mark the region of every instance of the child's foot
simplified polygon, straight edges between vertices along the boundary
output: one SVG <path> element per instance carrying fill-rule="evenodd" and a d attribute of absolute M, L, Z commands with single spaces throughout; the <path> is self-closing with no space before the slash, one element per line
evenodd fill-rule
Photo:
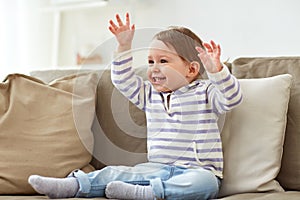
<path fill-rule="evenodd" d="M 151 186 L 146 186 L 134 185 L 126 183 L 119 181 L 113 181 L 108 184 L 105 191 L 106 197 L 109 198 L 122 199 L 127 200 L 131 199 L 132 200 L 141 200 L 139 199 L 148 200 L 153 200 L 155 197 L 152 190 Z"/>
<path fill-rule="evenodd" d="M 36 175 L 31 175 L 28 180 L 29 183 L 38 193 L 47 195 L 50 198 L 66 198 L 75 197 L 76 194 L 79 188 L 78 182 L 77 182 L 76 178 L 72 177 L 64 178 L 56 178 L 44 177 Z"/>

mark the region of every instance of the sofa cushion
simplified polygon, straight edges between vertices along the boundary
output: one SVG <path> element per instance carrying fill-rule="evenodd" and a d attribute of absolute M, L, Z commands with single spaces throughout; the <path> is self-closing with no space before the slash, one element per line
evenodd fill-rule
<path fill-rule="evenodd" d="M 233 195 L 231 196 L 219 199 L 217 200 L 296 200 L 300 199 L 300 192 L 293 191 L 295 192 L 289 191 L 291 192 L 282 192 L 264 193 L 249 193 Z"/>
<path fill-rule="evenodd" d="M 286 131 L 286 135 L 285 139 L 283 156 L 281 169 L 277 179 L 283 187 L 287 190 L 300 190 L 300 57 L 275 57 L 271 58 L 269 57 L 263 58 L 240 58 L 233 61 L 232 66 L 232 72 L 236 77 L 241 78 L 254 78 L 267 77 L 287 73 L 293 75 L 293 81 L 292 85 L 288 113 L 288 117 Z"/>
<path fill-rule="evenodd" d="M 228 113 L 226 115 L 225 123 L 221 134 L 223 143 L 224 159 L 224 177 L 221 188 L 220 196 L 225 196 L 239 193 L 273 191 L 284 191 L 275 179 L 278 174 L 281 164 L 281 160 L 283 148 L 284 137 L 286 122 L 286 115 L 288 106 L 291 80 L 291 76 L 287 74 L 268 78 L 254 79 L 241 79 L 240 82 L 244 98 L 242 104 Z"/>
<path fill-rule="evenodd" d="M 10 196 L 6 195 L 4 196 L 0 196 L 0 200 L 48 200 L 50 199 L 46 196 L 36 195 L 29 195 L 25 196 L 24 194 L 24 196 L 18 195 L 19 196 L 13 195 Z M 107 200 L 107 198 L 103 197 L 99 197 L 97 198 L 70 198 L 58 199 L 61 200 Z"/>
<path fill-rule="evenodd" d="M 146 121 L 144 112 L 140 110 L 123 96 L 112 84 L 110 70 L 97 70 L 99 78 L 98 82 L 97 91 L 96 113 L 97 117 L 93 124 L 93 129 L 95 141 L 92 164 L 97 170 L 107 165 L 135 165 L 135 164 L 147 161 L 146 146 Z M 49 82 L 60 77 L 81 72 L 92 71 L 84 68 L 79 69 L 47 70 L 37 70 L 30 73 L 31 75 L 44 81 Z M 146 68 L 141 68 L 136 70 L 136 73 L 146 78 Z"/>
<path fill-rule="evenodd" d="M 48 85 L 37 79 L 19 74 L 13 74 L 8 76 L 4 82 L 0 84 L 0 105 L 1 103 L 0 115 L 0 194 L 33 194 L 35 192 L 27 182 L 29 175 L 34 174 L 38 174 L 46 176 L 63 177 L 67 176 L 72 170 L 80 168 L 86 171 L 90 171 L 94 169 L 90 166 L 93 139 L 91 132 L 91 127 L 94 117 L 95 93 L 95 88 L 97 81 L 97 76 L 94 74 L 83 74 L 75 76 L 70 76 L 56 80 Z"/>

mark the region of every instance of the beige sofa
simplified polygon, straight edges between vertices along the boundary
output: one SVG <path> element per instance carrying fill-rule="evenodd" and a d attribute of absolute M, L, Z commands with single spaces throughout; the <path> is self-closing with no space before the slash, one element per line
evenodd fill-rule
<path fill-rule="evenodd" d="M 146 125 L 144 113 L 127 101 L 111 84 L 109 69 L 98 71 L 85 69 L 83 65 L 82 70 L 44 70 L 31 72 L 31 77 L 16 75 L 11 76 L 0 87 L 2 95 L 0 101 L 8 106 L 1 110 L 0 139 L 2 149 L 11 148 L 15 151 L 3 151 L 1 165 L 5 166 L 0 173 L 0 199 L 48 199 L 44 196 L 36 195 L 26 182 L 28 175 L 34 173 L 59 177 L 64 177 L 75 168 L 81 168 L 88 172 L 94 169 L 89 164 L 98 169 L 108 165 L 133 165 L 137 163 L 146 161 Z M 226 64 L 240 81 L 244 96 L 244 100 L 241 106 L 221 117 L 219 123 L 222 134 L 224 157 L 224 178 L 218 199 L 227 200 L 296 200 L 300 199 L 300 57 L 270 57 L 268 58 L 240 58 Z M 10 119 L 10 114 L 23 111 L 18 118 Z M 16 123 L 13 133 L 7 125 L 7 120 L 11 124 Z M 146 69 L 137 69 L 137 73 L 144 76 Z M 50 113 L 46 118 L 42 113 Z M 61 102 L 70 102 L 65 105 Z"/>

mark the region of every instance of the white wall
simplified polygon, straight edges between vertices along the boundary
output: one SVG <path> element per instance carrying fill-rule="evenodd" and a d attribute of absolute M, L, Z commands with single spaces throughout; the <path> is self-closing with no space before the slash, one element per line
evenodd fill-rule
<path fill-rule="evenodd" d="M 237 57 L 244 56 L 300 56 L 300 30 L 299 26 L 300 14 L 299 10 L 300 0 L 208 0 L 109 0 L 108 6 L 78 11 L 66 12 L 62 14 L 59 48 L 58 65 L 75 65 L 75 54 L 87 46 L 98 46 L 112 37 L 107 28 L 109 19 L 113 18 L 116 12 L 123 15 L 127 11 L 131 12 L 133 20 L 137 28 L 145 28 L 149 27 L 164 28 L 170 25 L 182 25 L 190 28 L 206 41 L 212 39 L 221 44 L 223 51 L 222 60 L 228 59 L 232 60 Z M 6 5 L 1 10 L 1 22 L 7 30 L 0 29 L 1 44 L 0 49 L 1 56 L 0 69 L 10 66 L 16 71 L 25 67 L 48 67 L 52 64 L 51 57 L 53 42 L 52 44 L 53 19 L 49 13 L 35 13 L 34 9 L 47 5 L 48 0 L 0 0 L 0 5 Z M 15 2 L 15 6 L 10 4 L 6 2 Z M 6 46 L 12 46 L 8 52 Z M 16 10 L 21 11 L 22 15 L 18 14 Z M 8 6 L 12 12 L 8 12 Z"/>
<path fill-rule="evenodd" d="M 6 76 L 6 74 L 15 72 L 24 73 L 28 72 L 28 68 L 37 68 L 47 66 L 50 62 L 49 51 L 52 47 L 51 41 L 52 33 L 51 35 L 52 27 L 52 16 L 40 12 L 40 8 L 47 4 L 47 1 L 33 0 L 0 0 L 0 21 L 1 25 L 0 34 L 0 78 Z"/>
<path fill-rule="evenodd" d="M 300 25 L 300 12 L 298 12 L 300 5 L 300 1 L 296 0 L 225 0 L 160 0 L 130 0 L 131 4 L 123 4 L 119 6 L 120 0 L 111 0 L 107 6 L 102 8 L 92 10 L 66 14 L 64 24 L 64 31 L 62 35 L 64 41 L 69 39 L 69 43 L 61 43 L 64 54 L 60 58 L 60 63 L 64 65 L 68 65 L 74 53 L 69 50 L 72 46 L 80 49 L 85 44 L 100 44 L 106 39 L 112 37 L 107 28 L 109 19 L 114 17 L 115 13 L 119 13 L 123 14 L 127 11 L 131 12 L 133 20 L 137 28 L 155 27 L 164 28 L 170 25 L 181 25 L 189 27 L 199 35 L 202 39 L 207 41 L 211 39 L 215 40 L 222 45 L 223 51 L 222 60 L 232 59 L 242 56 L 286 56 L 291 55 L 300 56 Z M 74 37 L 70 26 L 72 21 L 76 21 L 75 37 L 71 42 L 69 37 Z"/>

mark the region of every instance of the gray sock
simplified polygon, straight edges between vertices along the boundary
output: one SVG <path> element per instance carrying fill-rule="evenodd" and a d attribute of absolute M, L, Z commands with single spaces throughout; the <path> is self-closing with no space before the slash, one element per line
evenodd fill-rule
<path fill-rule="evenodd" d="M 119 181 L 112 181 L 114 182 L 110 182 L 107 186 L 105 192 L 107 198 L 112 198 L 128 200 L 154 200 L 155 198 L 153 191 L 151 186 L 146 186 L 134 185 L 126 183 Z"/>
<path fill-rule="evenodd" d="M 64 198 L 75 197 L 76 194 L 79 189 L 79 185 L 76 179 L 77 178 L 72 177 L 64 178 L 58 178 L 44 177 L 36 175 L 31 175 L 28 180 L 29 183 L 38 193 L 47 195 L 50 198 Z"/>

